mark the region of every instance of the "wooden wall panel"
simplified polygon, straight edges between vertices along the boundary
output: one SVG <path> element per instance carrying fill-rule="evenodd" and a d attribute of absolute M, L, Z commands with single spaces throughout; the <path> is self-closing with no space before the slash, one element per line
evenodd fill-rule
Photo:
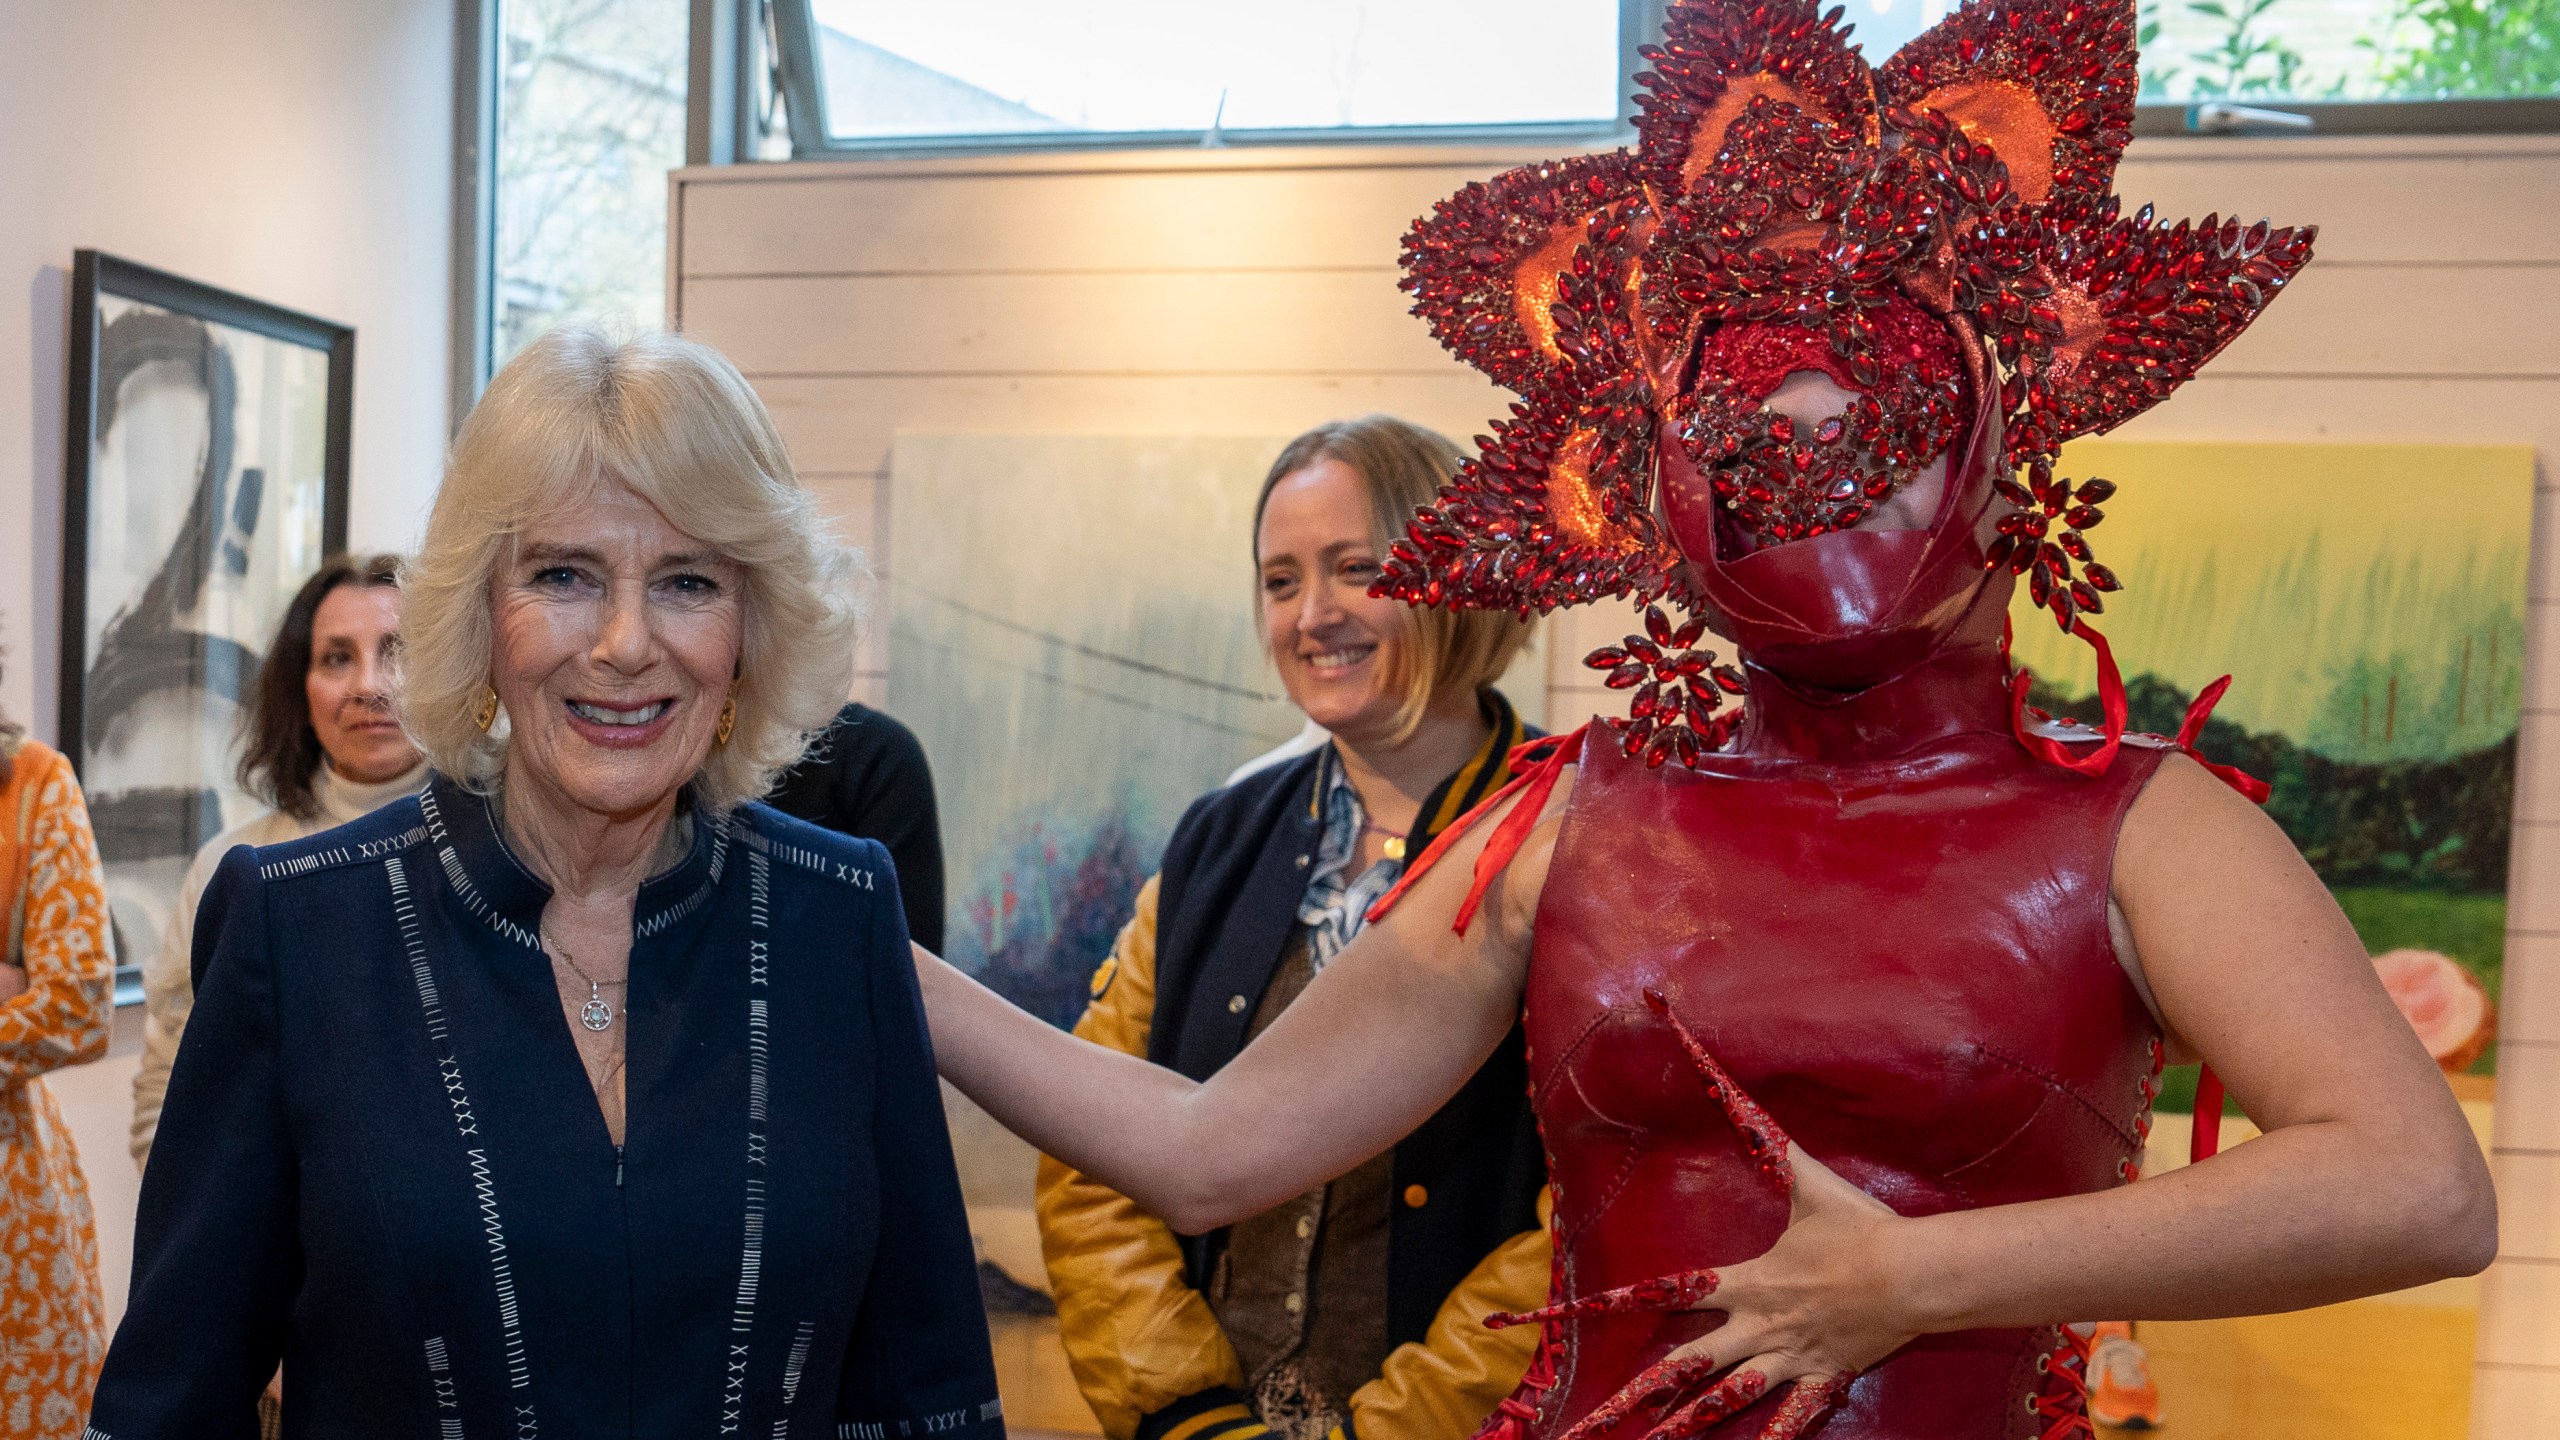
<path fill-rule="evenodd" d="M 748 173 L 688 172 L 683 275 L 954 273 L 1372 266 L 1391 260 L 1410 221 L 1459 185 L 1536 156 L 1487 150 L 1468 163 L 1440 155 L 1328 150 L 1230 152 L 1213 167 L 1179 151 L 1031 161 L 811 165 Z M 2117 177 L 2128 210 L 2148 202 L 2172 219 L 2216 212 L 2322 226 L 2319 254 L 2325 262 L 2499 263 L 2549 261 L 2560 214 L 2543 141 L 2473 138 L 2324 141 L 2312 152 L 2293 142 L 2142 140 Z M 2358 197 L 2352 214 L 2338 204 L 2341 193 Z"/>
<path fill-rule="evenodd" d="M 1357 269 L 706 277 L 686 280 L 686 330 L 723 348 L 749 375 L 1227 374 L 1442 373 L 1453 363 L 1409 311 L 1391 266 Z M 2266 313 L 2213 363 L 2215 375 L 2560 376 L 2548 352 L 2560 331 L 2560 266 L 2324 265 L 2315 262 Z M 2400 317 L 2477 315 L 2483 273 L 2505 279 L 2496 326 L 2394 323 Z"/>
<path fill-rule="evenodd" d="M 1344 166 L 1333 149 L 1328 164 L 1228 170 L 1104 169 L 883 175 L 828 166 L 826 175 L 793 183 L 743 183 L 688 217 L 686 277 L 774 274 L 925 274 L 1262 268 L 1373 268 L 1394 262 L 1404 229 L 1433 202 L 1481 172 L 1451 165 Z"/>
<path fill-rule="evenodd" d="M 1408 315 L 1392 266 L 1367 269 L 719 278 L 687 281 L 686 330 L 721 347 L 750 376 L 773 374 L 1321 374 L 1346 370 L 1441 374 L 1448 360 L 1424 328 Z"/>
<path fill-rule="evenodd" d="M 2169 220 L 2217 213 L 2321 227 L 2315 253 L 2322 264 L 2389 262 L 2444 264 L 2550 263 L 2560 229 L 2560 192 L 2553 189 L 2550 144 L 2544 137 L 2411 139 L 2298 143 L 2262 141 L 2236 146 L 2217 140 L 2139 140 L 2120 169 L 2116 187 L 2128 212 L 2148 202 Z"/>
<path fill-rule="evenodd" d="M 886 473 L 894 431 L 967 432 L 1002 427 L 1025 433 L 1287 435 L 1345 415 L 1389 410 L 1462 440 L 1482 430 L 1511 403 L 1509 394 L 1472 371 L 1452 368 L 1428 375 L 1332 373 L 1287 376 L 1249 375 L 782 376 L 758 378 L 757 386 L 780 426 L 796 463 L 805 473 Z M 2560 383 L 2552 386 L 2555 420 L 2560 420 Z"/>

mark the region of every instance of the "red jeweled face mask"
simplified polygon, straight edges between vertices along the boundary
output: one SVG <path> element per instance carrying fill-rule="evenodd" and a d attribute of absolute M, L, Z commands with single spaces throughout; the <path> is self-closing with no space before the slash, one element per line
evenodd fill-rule
<path fill-rule="evenodd" d="M 2130 131 L 2136 87 L 2133 0 L 1974 0 L 1873 70 L 1813 0 L 1674 0 L 1642 85 L 1636 149 L 1521 168 L 1443 200 L 1407 237 L 1405 287 L 1444 344 L 1522 397 L 1392 553 L 1379 590 L 1411 601 L 1536 613 L 1605 596 L 1674 601 L 1693 612 L 1730 616 L 1759 574 L 1785 593 L 1786 633 L 1871 646 L 1892 562 L 1931 567 L 1967 548 L 1977 581 L 1986 566 L 2024 576 L 2066 630 L 2113 584 L 2082 535 L 2102 494 L 2050 475 L 2064 440 L 2109 429 L 2161 400 L 2242 330 L 2308 258 L 2311 232 L 2212 220 L 2193 226 L 2119 214 L 2108 183 Z M 1952 464 L 1933 542 L 1847 534 L 1942 452 Z M 1825 373 L 1857 397 L 1836 421 L 1787 422 L 1761 404 L 1787 373 Z M 1698 483 L 1736 544 L 1702 554 Z M 1834 624 L 1810 616 L 1824 574 L 1837 578 Z M 1914 575 L 1908 603 L 1951 604 L 1938 580 Z M 1810 544 L 1836 555 L 1778 563 L 1781 552 Z"/>
<path fill-rule="evenodd" d="M 1855 367 L 1822 329 L 1752 321 L 1721 328 L 1705 337 L 1693 389 L 1675 432 L 1688 459 L 1708 476 L 1716 500 L 1752 548 L 1811 538 L 1860 525 L 1960 439 L 1967 415 L 1962 361 L 1946 325 L 1897 296 L 1866 318 L 1881 364 Z M 1836 415 L 1801 421 L 1764 404 L 1791 375 L 1820 374 L 1853 395 Z"/>

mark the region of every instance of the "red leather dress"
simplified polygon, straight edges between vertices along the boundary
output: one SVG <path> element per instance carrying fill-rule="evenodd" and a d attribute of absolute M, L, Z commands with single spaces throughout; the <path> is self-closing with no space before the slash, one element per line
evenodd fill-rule
<path fill-rule="evenodd" d="M 1534 1101 L 1550 1160 L 1560 1300 L 1760 1256 L 1781 1236 L 1788 1208 L 1649 993 L 1801 1147 L 1895 1211 L 1912 1216 L 2100 1190 L 2133 1178 L 2163 1058 L 2158 1028 L 2116 958 L 2108 923 L 2113 853 L 2122 820 L 2170 746 L 2130 735 L 2102 774 L 2086 775 L 2029 754 L 2015 730 L 2000 637 L 2011 586 L 1979 561 L 1986 486 L 1961 485 L 1931 531 L 1832 536 L 1736 558 L 1713 538 L 1696 471 L 1672 462 L 1664 474 L 1667 517 L 1726 630 L 1746 642 L 1747 719 L 1733 747 L 1682 767 L 1647 768 L 1608 743 L 1587 744 L 1540 900 L 1525 1001 Z M 2046 1367 L 2063 1340 L 2049 1327 L 1924 1336 L 1858 1377 L 1816 1432 L 1826 1440 L 2018 1440 L 2081 1427 L 2077 1378 Z M 1556 1436 L 1672 1349 L 1717 1323 L 1709 1313 L 1630 1311 L 1551 1322 L 1552 1383 L 1514 1408 L 1528 1437 Z M 1703 1433 L 1756 1436 L 1783 1391 Z"/>
<path fill-rule="evenodd" d="M 1782 686 L 1758 685 L 1746 748 L 1689 771 L 1645 768 L 1601 744 L 1587 748 L 1540 905 L 1526 1006 L 1535 1102 L 1549 1154 L 1561 1294 L 1576 1296 L 1763 1254 L 1785 1227 L 1785 1203 L 1745 1150 L 1672 1029 L 1644 1000 L 1655 989 L 1734 1080 L 1810 1153 L 1905 1216 L 2036 1199 L 2123 1184 L 2141 1150 L 2160 1058 L 2155 1024 L 2115 960 L 2106 917 L 2116 828 L 2162 751 L 2130 747 L 2095 781 L 2031 759 L 2011 735 L 1996 653 L 1964 652 L 1832 710 L 1790 703 Z M 1819 1431 L 1827 1440 L 2036 1436 L 2047 1427 L 2032 1403 L 2049 1385 L 2037 1362 L 2058 1347 L 2054 1331 L 1993 1330 L 1924 1337 L 1861 1376 Z M 1555 1435 L 1711 1321 L 1695 1313 L 1605 1315 L 1564 1322 L 1558 1374 L 1531 1433 Z M 1755 1435 L 1775 1397 L 1727 1422 L 1730 1434 Z"/>

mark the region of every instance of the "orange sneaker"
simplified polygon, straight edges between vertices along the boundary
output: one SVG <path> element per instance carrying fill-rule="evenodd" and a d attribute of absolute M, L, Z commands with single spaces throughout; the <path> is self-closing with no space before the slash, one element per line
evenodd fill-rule
<path fill-rule="evenodd" d="M 2147 1352 L 2133 1337 L 2130 1326 L 2120 1321 L 2096 1325 L 2088 1370 L 2088 1406 L 2090 1418 L 2098 1425 L 2127 1430 L 2152 1430 L 2162 1425 L 2161 1402 L 2149 1368 Z"/>

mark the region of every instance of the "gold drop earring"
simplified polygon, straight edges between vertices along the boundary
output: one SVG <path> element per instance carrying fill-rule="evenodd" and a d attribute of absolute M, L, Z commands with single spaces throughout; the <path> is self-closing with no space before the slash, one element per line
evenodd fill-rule
<path fill-rule="evenodd" d="M 733 735 L 736 723 L 736 702 L 733 691 L 725 701 L 715 727 L 715 745 L 725 748 Z"/>
<path fill-rule="evenodd" d="M 475 716 L 477 728 L 484 734 L 491 730 L 500 707 L 499 698 L 493 687 L 484 687 L 484 696 Z"/>

